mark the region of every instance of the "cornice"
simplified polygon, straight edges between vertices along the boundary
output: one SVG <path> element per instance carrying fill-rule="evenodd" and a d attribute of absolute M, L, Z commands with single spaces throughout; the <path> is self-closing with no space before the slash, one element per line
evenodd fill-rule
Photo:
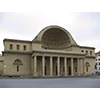
<path fill-rule="evenodd" d="M 86 56 L 86 58 L 97 58 L 94 56 Z"/>
<path fill-rule="evenodd" d="M 25 54 L 30 55 L 31 53 L 32 52 L 27 52 L 15 51 L 4 51 L 3 53 L 16 54 Z"/>

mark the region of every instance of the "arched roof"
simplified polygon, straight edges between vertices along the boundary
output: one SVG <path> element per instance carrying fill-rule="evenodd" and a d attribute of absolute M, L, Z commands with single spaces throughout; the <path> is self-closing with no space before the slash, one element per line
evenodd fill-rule
<path fill-rule="evenodd" d="M 52 48 L 63 48 L 68 47 L 72 45 L 78 45 L 76 43 L 69 32 L 65 29 L 59 26 L 55 25 L 50 25 L 52 26 L 48 26 L 41 30 L 37 36 L 33 39 L 33 42 L 37 42 L 35 41 L 41 42 L 43 47 Z"/>

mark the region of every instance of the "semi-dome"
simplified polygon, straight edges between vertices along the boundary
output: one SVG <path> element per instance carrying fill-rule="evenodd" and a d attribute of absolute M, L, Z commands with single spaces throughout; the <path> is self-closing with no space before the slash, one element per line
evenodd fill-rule
<path fill-rule="evenodd" d="M 45 48 L 55 49 L 59 49 L 66 48 L 72 45 L 78 45 L 76 43 L 68 31 L 61 27 L 60 26 L 52 25 L 53 26 L 49 26 L 40 31 L 40 32 L 33 41 L 40 41 L 42 43 L 42 47 Z"/>
<path fill-rule="evenodd" d="M 69 46 L 70 44 L 70 39 L 68 35 L 62 30 L 58 28 L 51 28 L 46 31 L 44 33 L 42 37 L 42 45 L 43 47 L 52 48 L 57 48 L 55 49 L 60 48 L 64 48 Z"/>

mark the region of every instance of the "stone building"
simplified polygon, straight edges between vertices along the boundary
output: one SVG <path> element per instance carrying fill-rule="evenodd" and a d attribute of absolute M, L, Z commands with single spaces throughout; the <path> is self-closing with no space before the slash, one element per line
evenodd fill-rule
<path fill-rule="evenodd" d="M 95 72 L 100 72 L 100 51 L 96 53 L 95 54 L 95 58 L 96 56 L 95 61 Z"/>
<path fill-rule="evenodd" d="M 44 77 L 48 76 L 51 77 L 63 76 L 67 76 L 71 75 L 72 76 L 76 76 L 91 75 L 91 72 L 94 71 L 95 57 L 95 49 L 96 48 L 92 47 L 79 46 L 75 41 L 69 32 L 65 29 L 59 26 L 53 25 L 46 27 L 42 30 L 39 33 L 32 41 L 17 40 L 9 39 L 5 39 L 3 40 L 4 46 L 4 50 L 2 53 L 1 59 L 0 62 L 0 66 L 1 74 L 4 75 L 29 75 L 38 77 L 40 76 Z"/>

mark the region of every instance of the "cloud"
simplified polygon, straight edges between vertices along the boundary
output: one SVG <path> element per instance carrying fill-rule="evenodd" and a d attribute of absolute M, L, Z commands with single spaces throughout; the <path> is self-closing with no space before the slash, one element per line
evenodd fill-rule
<path fill-rule="evenodd" d="M 34 12 L 22 12 L 0 13 L 0 15 L 3 15 L 0 18 L 2 22 L 0 25 L 0 34 L 2 34 L 2 41 L 4 37 L 5 38 L 19 39 L 26 40 L 33 40 L 34 37 L 45 27 L 51 25 L 57 25 L 62 27 L 69 31 L 77 43 L 78 44 L 84 46 L 92 46 L 98 49 L 95 49 L 98 51 L 99 49 L 97 44 L 99 43 L 100 36 L 99 31 L 100 33 L 100 21 L 99 19 L 100 13 L 82 13 L 76 12 L 72 13 L 59 10 L 50 10 L 49 8 L 49 11 L 45 10 L 46 11 Z"/>

